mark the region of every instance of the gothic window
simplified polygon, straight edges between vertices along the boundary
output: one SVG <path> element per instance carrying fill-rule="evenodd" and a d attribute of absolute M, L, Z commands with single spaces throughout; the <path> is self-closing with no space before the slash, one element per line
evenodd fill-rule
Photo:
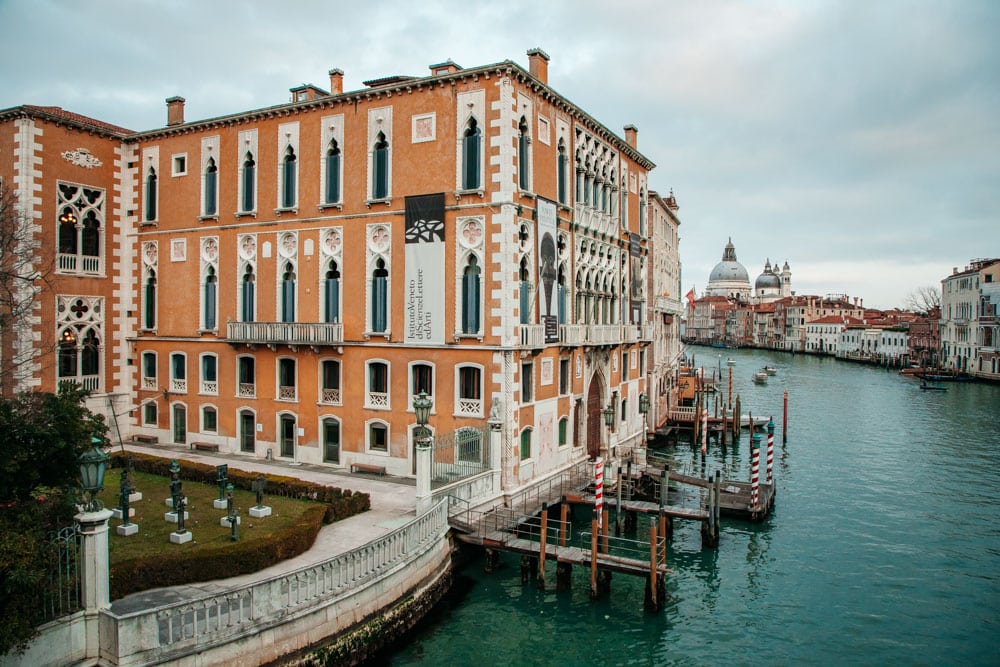
<path fill-rule="evenodd" d="M 217 325 L 217 277 L 214 267 L 208 266 L 206 270 L 205 280 L 203 288 L 203 329 L 211 331 L 216 329 Z"/>
<path fill-rule="evenodd" d="M 461 317 L 462 323 L 462 332 L 466 334 L 477 334 L 480 330 L 480 315 L 481 271 L 475 255 L 470 255 L 468 262 L 463 272 L 462 285 Z"/>
<path fill-rule="evenodd" d="M 204 209 L 203 214 L 206 216 L 213 216 L 217 214 L 218 208 L 218 170 L 214 158 L 209 158 L 207 162 L 204 177 Z"/>
<path fill-rule="evenodd" d="M 296 201 L 296 157 L 294 151 L 290 145 L 286 150 L 283 159 L 282 169 L 281 198 L 281 208 L 294 208 Z"/>
<path fill-rule="evenodd" d="M 96 274 L 101 272 L 101 254 L 103 242 L 104 199 L 105 195 L 103 190 L 60 182 L 57 187 L 58 199 L 58 247 L 57 270 L 66 273 L 81 273 Z"/>
<path fill-rule="evenodd" d="M 286 263 L 284 272 L 282 276 L 281 289 L 281 322 L 295 322 L 295 285 L 296 275 L 293 267 L 291 263 Z"/>
<path fill-rule="evenodd" d="M 91 391 L 99 391 L 101 386 L 101 353 L 103 317 L 103 301 L 95 297 L 65 297 L 60 296 L 57 301 L 58 305 L 58 328 L 57 377 L 59 382 L 71 382 Z"/>
<path fill-rule="evenodd" d="M 146 195 L 144 217 L 145 221 L 152 221 L 156 220 L 157 212 L 157 177 L 156 170 L 151 166 L 147 173 L 145 184 Z"/>
<path fill-rule="evenodd" d="M 526 118 L 522 116 L 519 122 L 518 129 L 518 185 L 521 190 L 530 190 L 529 165 L 530 165 L 528 123 Z"/>
<path fill-rule="evenodd" d="M 253 271 L 253 267 L 248 264 L 245 269 L 241 282 L 240 309 L 240 321 L 245 322 L 251 322 L 255 321 L 255 277 Z"/>
<path fill-rule="evenodd" d="M 341 152 L 335 139 L 331 141 L 325 157 L 326 162 L 325 183 L 324 185 L 325 203 L 331 204 L 340 202 L 341 196 Z"/>
<path fill-rule="evenodd" d="M 471 118 L 468 122 L 463 137 L 463 165 L 462 188 L 468 190 L 478 189 L 481 183 L 480 172 L 480 158 L 481 132 L 475 119 Z"/>
<path fill-rule="evenodd" d="M 150 330 L 155 328 L 156 324 L 156 288 L 157 280 L 155 271 L 149 270 L 144 286 L 143 321 L 143 328 Z"/>
<path fill-rule="evenodd" d="M 388 269 L 386 269 L 384 260 L 380 258 L 376 262 L 376 266 L 372 273 L 371 296 L 371 331 L 377 333 L 385 332 L 387 328 Z"/>
<path fill-rule="evenodd" d="M 255 210 L 255 188 L 256 180 L 255 161 L 252 153 L 247 152 L 244 159 L 242 167 L 241 191 L 241 212 L 251 212 Z"/>
<path fill-rule="evenodd" d="M 530 323 L 532 313 L 530 271 L 529 272 L 527 257 L 521 259 L 519 271 L 519 300 L 520 322 L 522 324 Z"/>
<path fill-rule="evenodd" d="M 323 310 L 324 322 L 331 323 L 335 323 L 340 321 L 340 282 L 341 276 L 337 264 L 334 260 L 330 260 L 323 281 Z"/>
<path fill-rule="evenodd" d="M 383 199 L 388 197 L 389 144 L 383 132 L 379 132 L 376 137 L 376 140 L 373 146 L 372 161 L 372 199 Z"/>
<path fill-rule="evenodd" d="M 568 160 L 566 144 L 564 139 L 560 138 L 558 143 L 557 152 L 557 198 L 560 204 L 568 204 L 568 190 L 567 185 L 568 173 Z"/>

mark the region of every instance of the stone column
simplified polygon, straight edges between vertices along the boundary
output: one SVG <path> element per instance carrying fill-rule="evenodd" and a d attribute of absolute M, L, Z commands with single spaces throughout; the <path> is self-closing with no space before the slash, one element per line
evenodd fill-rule
<path fill-rule="evenodd" d="M 108 521 L 112 514 L 112 510 L 102 509 L 97 511 L 83 512 L 74 516 L 79 526 L 81 537 L 80 571 L 81 577 L 81 604 L 85 612 L 87 658 L 98 658 L 100 646 L 99 629 L 99 611 L 110 607 L 108 537 Z"/>
<path fill-rule="evenodd" d="M 496 410 L 492 410 L 488 421 L 489 431 L 489 463 L 492 474 L 492 493 L 494 497 L 502 495 L 501 479 L 502 471 L 502 423 Z"/>
<path fill-rule="evenodd" d="M 419 426 L 416 432 L 421 434 L 414 436 L 418 438 L 417 447 L 416 505 L 416 514 L 420 515 L 426 512 L 431 504 L 431 474 L 433 451 L 430 437 L 424 434 Z"/>

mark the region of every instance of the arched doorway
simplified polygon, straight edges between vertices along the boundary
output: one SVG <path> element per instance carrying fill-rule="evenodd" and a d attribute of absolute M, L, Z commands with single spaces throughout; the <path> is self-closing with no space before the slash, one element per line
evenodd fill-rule
<path fill-rule="evenodd" d="M 596 459 L 600 454 L 602 439 L 602 408 L 603 382 L 600 374 L 595 374 L 591 382 L 590 388 L 587 399 L 587 452 L 591 460 Z"/>

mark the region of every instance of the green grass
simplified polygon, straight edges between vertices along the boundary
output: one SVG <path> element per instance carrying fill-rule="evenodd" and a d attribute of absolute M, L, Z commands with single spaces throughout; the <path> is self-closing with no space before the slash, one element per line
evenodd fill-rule
<path fill-rule="evenodd" d="M 189 517 L 184 526 L 192 533 L 192 541 L 179 545 L 170 542 L 169 535 L 176 530 L 176 525 L 165 520 L 163 515 L 171 509 L 164 502 L 170 495 L 170 479 L 135 471 L 133 479 L 136 490 L 142 492 L 143 499 L 129 506 L 136 511 L 131 521 L 139 525 L 139 533 L 126 537 L 118 535 L 116 528 L 123 522 L 113 517 L 110 521 L 109 557 L 111 566 L 123 561 L 163 553 L 205 554 L 232 545 L 230 527 L 220 525 L 220 518 L 226 516 L 226 511 L 213 508 L 213 501 L 219 498 L 219 487 L 183 481 L 182 491 L 188 501 L 187 510 Z M 314 502 L 264 495 L 264 504 L 273 508 L 270 516 L 258 519 L 249 516 L 249 508 L 256 505 L 255 493 L 236 489 L 233 493 L 234 504 L 242 523 L 237 527 L 239 542 L 249 550 L 269 539 L 274 532 L 296 525 L 307 509 L 322 504 Z M 118 492 L 121 470 L 113 469 L 107 472 L 104 491 L 98 496 L 109 510 L 119 506 Z"/>

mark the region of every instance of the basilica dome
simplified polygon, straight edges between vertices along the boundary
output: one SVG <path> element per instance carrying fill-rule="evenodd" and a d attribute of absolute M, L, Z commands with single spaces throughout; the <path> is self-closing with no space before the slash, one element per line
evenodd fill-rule
<path fill-rule="evenodd" d="M 711 272 L 705 294 L 725 296 L 732 299 L 746 300 L 751 294 L 749 275 L 745 267 L 737 261 L 735 249 L 730 238 L 724 250 L 722 261 L 715 266 Z"/>
<path fill-rule="evenodd" d="M 762 273 L 757 278 L 755 282 L 755 291 L 772 289 L 776 290 L 780 290 L 781 286 L 781 282 L 779 277 L 773 270 L 768 260 Z"/>

